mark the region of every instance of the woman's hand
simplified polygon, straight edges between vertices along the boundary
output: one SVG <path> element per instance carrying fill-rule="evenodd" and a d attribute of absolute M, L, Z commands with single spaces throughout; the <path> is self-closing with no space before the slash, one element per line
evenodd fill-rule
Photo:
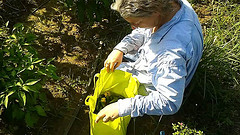
<path fill-rule="evenodd" d="M 98 113 L 96 118 L 95 123 L 98 123 L 99 121 L 99 120 L 103 119 L 103 122 L 108 122 L 110 120 L 112 121 L 119 117 L 118 103 L 116 102 L 111 104 L 110 104 L 105 107 Z"/>
<path fill-rule="evenodd" d="M 123 54 L 124 53 L 118 50 L 113 50 L 109 55 L 107 59 L 105 60 L 104 65 L 104 66 L 107 70 L 108 73 L 111 69 L 112 73 L 122 62 Z"/>

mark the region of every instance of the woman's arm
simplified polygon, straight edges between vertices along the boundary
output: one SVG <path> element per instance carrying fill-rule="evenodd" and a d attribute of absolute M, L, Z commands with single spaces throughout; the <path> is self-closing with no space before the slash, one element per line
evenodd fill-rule
<path fill-rule="evenodd" d="M 132 53 L 137 52 L 137 51 L 144 43 L 147 37 L 150 32 L 150 29 L 137 28 L 139 29 L 134 29 L 131 34 L 128 35 L 123 38 L 122 40 L 114 49 L 109 55 L 105 61 L 104 63 L 104 67 L 106 67 L 108 72 L 111 70 L 112 71 L 118 67 L 121 63 L 122 62 L 123 54 Z"/>
<path fill-rule="evenodd" d="M 135 51 L 139 49 L 144 43 L 147 37 L 150 32 L 150 29 L 138 28 L 136 29 L 135 29 L 128 35 L 124 37 L 121 41 L 114 49 L 120 50 L 121 51 L 125 54 L 132 52 L 130 51 Z"/>
<path fill-rule="evenodd" d="M 187 77 L 186 63 L 185 59 L 180 55 L 170 50 L 169 51 L 165 51 L 162 55 L 158 56 L 157 61 L 151 64 L 151 68 L 150 72 L 152 75 L 152 83 L 156 90 L 156 91 L 153 90 L 148 96 L 144 96 L 138 95 L 133 98 L 121 99 L 118 102 L 119 112 L 119 116 L 123 116 L 130 115 L 133 117 L 141 116 L 145 114 L 152 115 L 168 115 L 176 113 L 179 109 L 181 105 L 183 97 L 185 87 L 186 75 Z"/>

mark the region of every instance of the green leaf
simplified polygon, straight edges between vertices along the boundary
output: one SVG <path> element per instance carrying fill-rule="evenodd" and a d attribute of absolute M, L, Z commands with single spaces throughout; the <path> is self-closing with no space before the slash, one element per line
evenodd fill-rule
<path fill-rule="evenodd" d="M 8 96 L 6 96 L 4 101 L 4 105 L 7 109 L 8 103 Z"/>
<path fill-rule="evenodd" d="M 25 91 L 29 92 L 29 87 L 28 86 L 24 86 L 21 88 Z"/>
<path fill-rule="evenodd" d="M 17 39 L 16 35 L 14 34 L 9 37 L 12 39 Z"/>
<path fill-rule="evenodd" d="M 7 21 L 7 23 L 5 25 L 7 28 L 9 24 L 9 21 Z"/>
<path fill-rule="evenodd" d="M 108 0 L 102 0 L 104 4 L 105 9 L 106 8 L 110 7 L 110 1 Z"/>
<path fill-rule="evenodd" d="M 23 82 L 22 78 L 19 77 L 20 82 L 23 84 Z"/>
<path fill-rule="evenodd" d="M 30 86 L 35 85 L 37 83 L 42 79 L 29 79 L 29 81 L 28 79 L 24 85 L 27 86 L 25 85 Z"/>
<path fill-rule="evenodd" d="M 16 82 L 18 83 L 14 86 L 18 86 L 22 87 L 22 83 L 20 82 Z"/>
<path fill-rule="evenodd" d="M 49 64 L 47 68 L 52 71 L 55 71 L 56 69 L 56 67 L 54 65 L 50 64 L 50 66 Z"/>
<path fill-rule="evenodd" d="M 7 109 L 8 104 L 8 100 L 9 96 L 11 96 L 14 92 L 15 91 L 10 91 L 5 98 L 4 103 L 4 105 Z"/>
<path fill-rule="evenodd" d="M 34 92 L 38 92 L 37 88 L 34 86 L 24 86 L 22 87 L 23 89 L 24 90 L 28 92 L 30 91 Z"/>
<path fill-rule="evenodd" d="M 48 65 L 53 61 L 56 59 L 54 58 L 52 58 L 48 60 L 47 65 Z"/>
<path fill-rule="evenodd" d="M 23 24 L 22 23 L 18 23 L 14 25 L 15 30 L 17 28 L 23 27 Z"/>
<path fill-rule="evenodd" d="M 23 101 L 24 107 L 26 104 L 26 96 L 24 92 L 22 91 L 20 91 L 20 95 Z"/>
<path fill-rule="evenodd" d="M 36 64 L 41 62 L 45 60 L 46 59 L 39 59 L 41 60 L 37 60 L 32 63 L 32 64 Z"/>
<path fill-rule="evenodd" d="M 16 71 L 14 69 L 11 73 L 11 74 L 14 78 L 16 74 Z"/>
<path fill-rule="evenodd" d="M 4 75 L 3 78 L 8 79 L 10 79 L 8 75 Z"/>
<path fill-rule="evenodd" d="M 34 69 L 34 65 L 32 65 L 27 68 L 29 70 L 33 70 Z"/>
<path fill-rule="evenodd" d="M 23 111 L 20 109 L 18 105 L 13 106 L 15 105 L 13 105 L 12 117 L 15 119 L 19 120 L 23 120 L 24 119 L 24 115 L 25 115 Z"/>
<path fill-rule="evenodd" d="M 39 105 L 35 106 L 37 113 L 41 116 L 46 116 L 46 114 L 43 108 Z"/>
<path fill-rule="evenodd" d="M 40 92 L 42 93 L 39 93 L 39 99 L 44 102 L 48 101 L 47 100 L 46 94 L 44 92 Z M 46 109 L 45 108 L 45 110 L 46 110 Z"/>
<path fill-rule="evenodd" d="M 69 8 L 73 6 L 73 0 L 66 0 L 66 3 Z"/>
<path fill-rule="evenodd" d="M 25 120 L 26 124 L 30 127 L 31 127 L 35 126 L 33 125 L 36 124 L 39 118 L 37 115 L 31 112 L 27 112 L 25 116 Z"/>
<path fill-rule="evenodd" d="M 22 44 L 26 46 L 28 46 L 32 44 L 26 43 Z"/>
<path fill-rule="evenodd" d="M 40 74 L 45 76 L 48 75 L 40 70 L 36 72 L 38 72 Z"/>
<path fill-rule="evenodd" d="M 13 67 L 7 67 L 6 70 L 9 71 L 13 70 Z"/>
<path fill-rule="evenodd" d="M 26 36 L 26 40 L 27 42 L 31 42 L 35 40 L 36 39 L 36 35 L 35 35 L 31 33 L 27 33 Z"/>
<path fill-rule="evenodd" d="M 27 69 L 25 68 L 24 68 L 17 73 L 18 74 L 19 74 L 25 71 Z"/>

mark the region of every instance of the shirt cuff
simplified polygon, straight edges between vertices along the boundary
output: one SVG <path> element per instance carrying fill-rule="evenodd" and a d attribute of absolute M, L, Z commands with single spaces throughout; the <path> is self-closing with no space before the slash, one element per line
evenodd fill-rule
<path fill-rule="evenodd" d="M 121 117 L 126 116 L 131 114 L 132 106 L 131 102 L 132 98 L 128 98 L 124 99 L 119 99 L 118 101 L 119 115 Z"/>
<path fill-rule="evenodd" d="M 114 49 L 122 51 L 124 54 L 127 54 L 128 50 L 125 43 L 121 42 L 116 46 L 115 45 Z"/>

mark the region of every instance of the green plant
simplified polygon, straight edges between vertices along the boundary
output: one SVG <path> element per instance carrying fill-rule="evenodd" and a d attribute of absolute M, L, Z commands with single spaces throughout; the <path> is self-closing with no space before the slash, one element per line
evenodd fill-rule
<path fill-rule="evenodd" d="M 203 131 L 197 131 L 196 129 L 192 129 L 188 127 L 188 126 L 183 123 L 178 122 L 177 124 L 172 124 L 172 127 L 174 131 L 172 134 L 175 135 L 203 135 Z"/>
<path fill-rule="evenodd" d="M 189 119 L 192 118 L 195 124 L 202 129 L 208 134 L 235 134 L 234 127 L 238 121 L 236 120 L 239 113 L 240 94 L 239 93 L 239 81 L 240 49 L 240 37 L 239 33 L 240 27 L 240 15 L 239 13 L 240 9 L 240 5 L 238 4 L 227 1 L 225 2 L 217 1 L 213 1 L 209 2 L 206 9 L 201 9 L 210 13 L 211 18 L 207 22 L 203 24 L 204 42 L 204 49 L 203 56 L 200 63 L 196 73 L 192 81 L 195 85 L 191 95 L 192 97 L 188 99 L 190 104 L 192 104 L 194 112 L 188 116 L 185 116 Z"/>
<path fill-rule="evenodd" d="M 63 2 L 68 8 L 75 9 L 76 12 L 79 20 L 82 22 L 84 22 L 88 21 L 92 23 L 95 21 L 100 21 L 105 17 L 109 16 L 110 6 L 110 5 L 112 1 L 110 0 L 75 0 L 77 1 L 71 0 L 64 0 Z"/>
<path fill-rule="evenodd" d="M 55 66 L 50 63 L 55 59 L 47 60 L 38 58 L 37 52 L 32 45 L 36 37 L 35 35 L 30 33 L 24 26 L 23 24 L 16 24 L 13 28 L 11 33 L 9 28 L 3 26 L 0 30 L 0 68 L 0 104 L 3 111 L 3 116 L 9 121 L 18 121 L 20 122 L 24 120 L 27 126 L 33 127 L 39 118 L 39 116 L 46 116 L 46 112 L 47 108 L 46 104 L 46 98 L 45 94 L 41 91 L 43 82 L 45 81 L 47 77 L 51 78 L 56 79 L 58 78 L 55 72 Z"/>

